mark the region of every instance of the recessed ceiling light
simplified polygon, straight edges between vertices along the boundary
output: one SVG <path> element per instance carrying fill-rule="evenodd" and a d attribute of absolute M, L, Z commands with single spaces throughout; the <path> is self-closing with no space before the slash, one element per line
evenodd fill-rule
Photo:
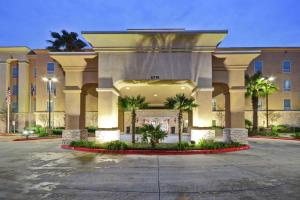
<path fill-rule="evenodd" d="M 156 97 L 159 95 L 155 94 L 153 95 Z"/>
<path fill-rule="evenodd" d="M 128 90 L 131 88 L 129 87 L 124 88 L 127 90 Z"/>
<path fill-rule="evenodd" d="M 181 90 L 184 90 L 186 88 L 183 86 L 182 85 Z"/>

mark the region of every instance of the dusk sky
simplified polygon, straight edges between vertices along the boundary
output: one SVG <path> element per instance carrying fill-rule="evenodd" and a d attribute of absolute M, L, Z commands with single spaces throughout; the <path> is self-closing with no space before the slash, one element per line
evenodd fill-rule
<path fill-rule="evenodd" d="M 206 30 L 213 29 L 226 29 L 229 31 L 228 35 L 222 43 L 220 47 L 264 46 L 300 46 L 300 0 L 160 0 L 71 0 L 33 0 L 29 1 L 19 0 L 0 0 L 0 46 L 27 46 L 31 48 L 45 48 L 47 45 L 46 40 L 50 38 L 50 31 L 59 31 L 63 29 L 80 33 L 82 31 L 113 30 L 125 30 L 128 28 L 180 28 Z"/>

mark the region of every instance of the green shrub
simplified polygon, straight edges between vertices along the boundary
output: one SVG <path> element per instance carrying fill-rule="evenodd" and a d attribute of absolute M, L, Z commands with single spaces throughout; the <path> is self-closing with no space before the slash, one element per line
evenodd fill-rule
<path fill-rule="evenodd" d="M 202 141 L 201 139 L 197 145 L 198 148 L 203 149 L 210 149 L 208 150 L 218 149 L 234 147 L 238 147 L 243 145 L 242 144 L 235 142 L 228 143 L 213 141 L 215 140 L 206 140 L 202 139 Z"/>
<path fill-rule="evenodd" d="M 247 119 L 245 119 L 245 125 L 247 129 L 251 129 L 253 125 L 251 121 Z"/>
<path fill-rule="evenodd" d="M 98 144 L 95 143 L 95 142 L 84 140 L 81 140 L 77 141 L 72 141 L 70 144 L 70 146 L 75 147 L 84 147 L 93 149 L 97 148 L 101 149 L 99 148 L 104 148 L 104 145 Z"/>
<path fill-rule="evenodd" d="M 180 150 L 185 150 L 189 149 L 190 146 L 188 142 L 181 142 L 177 143 L 177 149 Z"/>
<path fill-rule="evenodd" d="M 232 142 L 233 143 L 216 142 L 212 140 L 200 140 L 198 145 L 193 145 L 186 142 L 167 144 L 158 144 L 155 146 L 155 150 L 192 150 L 211 149 L 216 149 L 233 147 L 237 147 L 242 146 L 241 144 Z M 80 140 L 82 141 L 72 141 L 69 146 L 78 147 L 84 147 L 93 149 L 96 148 L 100 149 L 119 150 L 128 150 L 126 149 L 135 150 L 152 150 L 153 148 L 151 144 L 139 143 L 131 144 L 127 144 L 123 142 L 119 141 L 114 141 L 106 143 L 100 144 L 90 141 L 86 141 Z"/>
<path fill-rule="evenodd" d="M 272 132 L 274 131 L 270 132 L 260 132 L 257 134 L 261 136 L 276 137 L 280 137 L 280 134 L 277 132 Z"/>
<path fill-rule="evenodd" d="M 39 132 L 38 135 L 38 137 L 47 137 L 49 134 L 46 132 Z"/>
<path fill-rule="evenodd" d="M 300 139 L 300 133 L 298 132 L 297 132 L 291 136 L 293 136 L 293 138 L 298 139 Z"/>
<path fill-rule="evenodd" d="M 52 134 L 55 135 L 62 135 L 62 133 L 64 129 L 58 128 L 56 128 L 52 130 Z"/>
<path fill-rule="evenodd" d="M 124 142 L 123 142 L 116 140 L 117 141 L 113 141 L 106 144 L 106 148 L 110 150 L 124 150 L 128 149 L 128 145 Z"/>
<path fill-rule="evenodd" d="M 272 132 L 283 133 L 287 133 L 291 131 L 290 129 L 291 128 L 286 125 L 278 125 L 276 126 L 272 126 Z"/>
<path fill-rule="evenodd" d="M 89 126 L 91 127 L 87 127 L 88 134 L 89 133 L 95 133 L 97 129 L 97 127 Z"/>

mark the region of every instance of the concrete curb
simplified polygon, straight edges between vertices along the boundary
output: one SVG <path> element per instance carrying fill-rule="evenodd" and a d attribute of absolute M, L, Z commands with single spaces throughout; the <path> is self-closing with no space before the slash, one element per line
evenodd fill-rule
<path fill-rule="evenodd" d="M 27 141 L 40 140 L 55 139 L 61 139 L 61 137 L 54 137 L 48 138 L 50 137 L 46 137 L 44 138 L 31 138 L 25 139 L 27 138 L 20 138 L 12 140 L 14 141 Z"/>
<path fill-rule="evenodd" d="M 296 141 L 300 142 L 300 139 L 286 138 L 279 138 L 264 136 L 252 136 L 249 138 L 262 139 L 266 139 L 277 140 L 292 141 Z"/>
<path fill-rule="evenodd" d="M 220 149 L 212 150 L 117 150 L 97 149 L 93 149 L 81 147 L 72 147 L 68 145 L 61 145 L 61 148 L 66 149 L 80 151 L 95 153 L 119 154 L 132 154 L 153 155 L 182 155 L 203 154 L 216 154 L 230 152 L 245 150 L 250 149 L 250 145 L 245 145 L 240 147 L 236 147 Z"/>

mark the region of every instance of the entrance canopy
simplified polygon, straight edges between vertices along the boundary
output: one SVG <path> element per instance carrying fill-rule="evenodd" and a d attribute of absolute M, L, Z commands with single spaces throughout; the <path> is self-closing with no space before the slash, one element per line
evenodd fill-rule
<path fill-rule="evenodd" d="M 222 41 L 227 34 L 227 30 L 196 30 L 174 29 L 129 29 L 126 31 L 83 31 L 82 33 L 83 37 L 87 40 L 96 51 L 133 51 L 140 50 L 144 51 L 153 50 L 157 50 L 161 51 L 165 50 L 180 51 L 189 50 L 199 51 L 215 49 L 218 44 Z"/>

